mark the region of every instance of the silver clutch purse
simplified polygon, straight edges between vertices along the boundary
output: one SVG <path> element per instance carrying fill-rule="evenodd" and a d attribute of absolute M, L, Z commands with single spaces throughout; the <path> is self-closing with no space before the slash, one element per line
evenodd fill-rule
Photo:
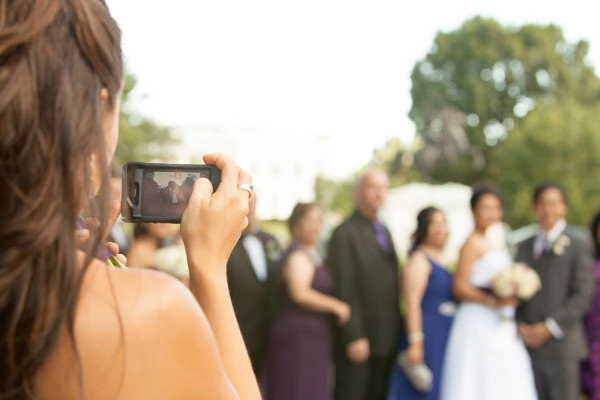
<path fill-rule="evenodd" d="M 424 363 L 413 365 L 409 361 L 405 350 L 397 356 L 397 363 L 400 369 L 414 389 L 422 393 L 427 393 L 432 389 L 433 381 L 433 375 L 431 371 Z"/>

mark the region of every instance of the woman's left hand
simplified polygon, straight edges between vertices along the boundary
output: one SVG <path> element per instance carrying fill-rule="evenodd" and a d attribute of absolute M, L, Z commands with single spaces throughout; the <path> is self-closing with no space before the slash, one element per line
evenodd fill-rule
<path fill-rule="evenodd" d="M 117 243 L 111 242 L 106 242 L 107 247 L 111 252 L 119 261 L 125 265 L 127 265 L 127 257 L 119 252 L 119 247 Z"/>
<path fill-rule="evenodd" d="M 422 341 L 411 342 L 407 350 L 407 355 L 408 359 L 412 365 L 418 365 L 423 363 L 424 357 L 424 347 Z"/>
<path fill-rule="evenodd" d="M 105 238 L 116 221 L 119 215 L 120 209 L 120 202 L 116 201 L 113 201 L 110 206 L 109 217 L 107 223 L 106 232 L 103 232 L 103 238 Z M 119 247 L 117 243 L 111 242 L 106 242 L 105 245 L 109 250 L 119 261 L 125 265 L 127 264 L 127 259 L 125 255 L 119 253 Z M 75 233 L 77 245 L 82 245 L 89 240 L 91 234 L 89 228 L 85 228 L 81 229 L 77 229 Z M 86 218 L 85 221 L 88 226 L 95 230 L 99 227 L 99 221 L 95 218 Z"/>

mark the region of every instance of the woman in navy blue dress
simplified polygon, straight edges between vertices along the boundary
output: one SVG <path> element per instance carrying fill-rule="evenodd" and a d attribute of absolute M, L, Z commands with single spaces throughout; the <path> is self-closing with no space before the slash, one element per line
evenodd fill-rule
<path fill-rule="evenodd" d="M 439 258 L 448 236 L 446 220 L 443 211 L 429 206 L 420 212 L 417 219 L 417 228 L 413 236 L 413 244 L 409 261 L 401 278 L 401 286 L 405 304 L 404 333 L 400 347 L 400 352 L 405 352 L 411 365 L 426 364 L 433 374 L 433 384 L 430 392 L 422 393 L 413 388 L 395 362 L 392 370 L 388 391 L 387 400 L 439 400 L 440 377 L 446 345 L 452 321 L 453 304 L 451 292 L 452 276 L 441 264 Z"/>

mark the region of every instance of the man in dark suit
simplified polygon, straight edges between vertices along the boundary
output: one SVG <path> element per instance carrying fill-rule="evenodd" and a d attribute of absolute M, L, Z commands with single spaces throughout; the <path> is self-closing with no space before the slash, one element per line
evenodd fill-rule
<path fill-rule="evenodd" d="M 267 346 L 270 325 L 274 315 L 278 282 L 278 264 L 280 253 L 280 248 L 275 238 L 271 235 L 259 230 L 256 218 L 256 197 L 251 198 L 248 218 L 249 223 L 247 228 L 233 250 L 227 265 L 228 284 L 234 309 L 255 373 L 258 372 Z"/>
<path fill-rule="evenodd" d="M 593 261 L 588 239 L 583 235 L 578 234 L 569 227 L 564 219 L 567 213 L 566 193 L 559 184 L 547 183 L 539 186 L 534 193 L 534 211 L 540 227 L 538 234 L 524 241 L 519 245 L 516 260 L 526 263 L 536 270 L 541 279 L 542 289 L 529 301 L 521 305 L 517 311 L 520 333 L 531 357 L 539 400 L 578 400 L 580 395 L 579 363 L 587 354 L 587 345 L 584 333 L 582 320 L 592 302 L 594 290 Z"/>
<path fill-rule="evenodd" d="M 328 265 L 331 268 L 335 284 L 335 296 L 351 305 L 352 315 L 350 321 L 339 329 L 336 336 L 336 384 L 335 397 L 339 400 L 379 400 L 385 398 L 391 364 L 397 349 L 400 323 L 398 297 L 398 270 L 397 259 L 389 231 L 377 218 L 378 211 L 384 202 L 388 184 L 387 176 L 379 170 L 370 170 L 361 177 L 354 191 L 356 206 L 355 212 L 336 229 L 330 239 Z"/>

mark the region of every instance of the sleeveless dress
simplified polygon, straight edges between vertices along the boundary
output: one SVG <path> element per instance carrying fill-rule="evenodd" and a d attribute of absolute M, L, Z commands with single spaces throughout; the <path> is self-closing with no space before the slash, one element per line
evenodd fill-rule
<path fill-rule="evenodd" d="M 288 293 L 286 285 L 282 285 L 281 310 L 272 325 L 268 348 L 261 372 L 260 385 L 265 400 L 332 400 L 332 362 L 333 318 L 331 314 L 309 310 L 293 302 Z M 311 288 L 330 296 L 333 291 L 333 280 L 328 270 L 320 260 L 311 259 L 316 266 Z M 293 251 L 301 249 L 296 245 L 292 245 L 284 257 L 282 266 Z"/>
<path fill-rule="evenodd" d="M 451 292 L 452 276 L 447 270 L 428 257 L 432 269 L 421 304 L 422 316 L 422 329 L 425 337 L 424 346 L 424 361 L 433 374 L 433 388 L 427 393 L 422 393 L 415 390 L 408 381 L 396 363 L 394 363 L 390 377 L 387 400 L 439 400 L 439 393 L 443 361 L 447 342 L 452 322 L 453 301 Z M 404 336 L 401 341 L 400 352 L 404 351 L 409 346 Z"/>
<path fill-rule="evenodd" d="M 597 259 L 595 269 L 595 280 L 596 292 L 593 305 L 584 320 L 586 332 L 590 349 L 589 359 L 582 363 L 582 369 L 583 391 L 587 395 L 589 400 L 600 400 L 600 260 Z"/>
<path fill-rule="evenodd" d="M 441 400 L 533 400 L 537 399 L 531 362 L 525 347 L 518 333 L 517 326 L 514 318 L 515 308 L 510 306 L 499 308 L 489 307 L 479 303 L 465 301 L 458 306 L 451 331 L 447 349 L 442 378 Z M 512 260 L 506 250 L 492 249 L 475 262 L 470 279 L 471 285 L 482 288 L 489 288 L 492 280 L 502 269 L 510 267 Z"/>

